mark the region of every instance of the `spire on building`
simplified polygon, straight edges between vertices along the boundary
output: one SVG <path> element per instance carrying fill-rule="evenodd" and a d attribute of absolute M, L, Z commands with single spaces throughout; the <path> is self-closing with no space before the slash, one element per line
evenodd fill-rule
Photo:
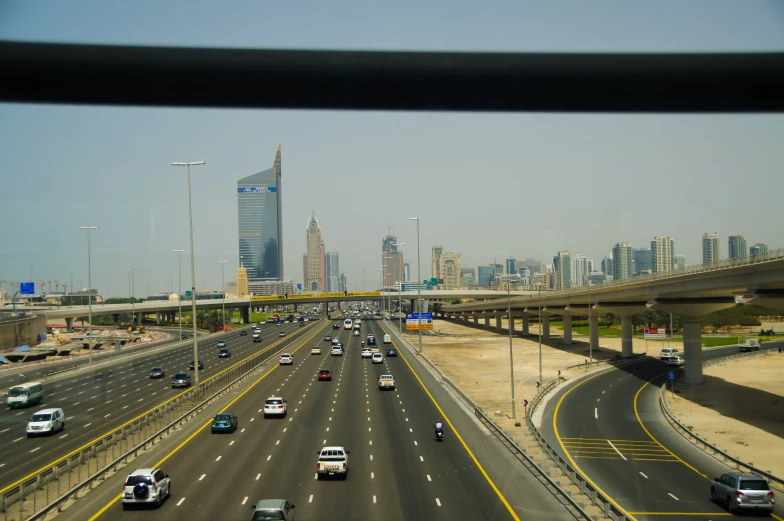
<path fill-rule="evenodd" d="M 281 175 L 281 146 L 280 141 L 277 146 L 277 148 L 273 166 L 277 175 Z"/>

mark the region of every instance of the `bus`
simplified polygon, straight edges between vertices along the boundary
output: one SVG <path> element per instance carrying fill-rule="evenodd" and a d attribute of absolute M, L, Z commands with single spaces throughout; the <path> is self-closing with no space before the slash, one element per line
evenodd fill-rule
<path fill-rule="evenodd" d="M 43 385 L 39 382 L 31 382 L 12 387 L 7 391 L 7 404 L 9 408 L 24 407 L 37 404 L 41 402 L 43 398 Z"/>
<path fill-rule="evenodd" d="M 344 330 L 352 330 L 353 328 L 353 323 L 351 319 L 345 319 L 344 322 Z"/>

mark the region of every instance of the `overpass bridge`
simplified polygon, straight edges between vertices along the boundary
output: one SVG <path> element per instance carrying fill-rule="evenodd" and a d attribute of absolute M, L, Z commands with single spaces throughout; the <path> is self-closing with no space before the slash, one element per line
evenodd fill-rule
<path fill-rule="evenodd" d="M 395 291 L 386 289 L 382 291 L 367 292 L 323 293 L 312 293 L 284 296 L 261 296 L 225 299 L 225 307 L 230 310 L 239 309 L 242 323 L 248 323 L 251 308 L 258 309 L 269 306 L 294 305 L 295 309 L 300 306 L 325 306 L 331 303 L 362 301 L 385 301 L 390 300 L 394 303 L 399 300 L 415 301 L 418 295 L 417 291 Z M 137 323 L 141 324 L 143 315 L 155 314 L 164 321 L 174 322 L 180 307 L 179 301 L 151 301 L 133 304 L 93 304 L 92 309 L 92 316 L 135 313 Z M 492 290 L 428 290 L 421 293 L 423 300 L 438 302 L 450 302 L 454 300 L 474 299 L 480 301 L 507 298 L 507 292 Z M 32 310 L 39 315 L 44 314 L 48 320 L 65 319 L 68 327 L 72 328 L 74 318 L 88 315 L 88 305 L 81 306 L 46 308 L 37 306 L 33 307 L 16 307 L 25 311 Z M 224 303 L 223 299 L 196 299 L 196 310 L 217 310 L 222 308 Z M 530 296 L 534 292 L 526 291 L 514 291 L 510 294 L 516 297 Z M 191 311 L 191 300 L 182 300 L 183 311 Z"/>
<path fill-rule="evenodd" d="M 473 319 L 476 324 L 482 317 L 488 326 L 491 317 L 496 317 L 496 327 L 500 332 L 502 316 L 506 316 L 521 317 L 523 334 L 528 334 L 529 317 L 535 316 L 541 319 L 543 338 L 550 339 L 549 319 L 552 315 L 563 317 L 564 344 L 572 344 L 571 316 L 588 317 L 590 345 L 596 349 L 598 345 L 598 319 L 600 314 L 610 312 L 619 314 L 621 318 L 622 357 L 632 356 L 632 315 L 650 308 L 676 313 L 684 317 L 684 374 L 686 383 L 702 383 L 701 317 L 718 310 L 749 302 L 777 310 L 784 310 L 784 248 L 763 254 L 726 260 L 711 264 L 691 266 L 676 271 L 656 273 L 608 283 L 510 298 L 454 304 L 436 305 L 434 312 L 438 315 L 460 319 Z M 509 320 L 510 327 L 514 328 L 514 320 Z"/>

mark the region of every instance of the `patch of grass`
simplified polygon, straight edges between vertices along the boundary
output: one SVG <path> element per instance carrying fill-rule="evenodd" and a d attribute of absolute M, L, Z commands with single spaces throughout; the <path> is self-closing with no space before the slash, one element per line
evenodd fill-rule
<path fill-rule="evenodd" d="M 600 326 L 598 329 L 599 336 L 621 336 L 621 330 Z M 572 329 L 573 333 L 583 335 L 589 335 L 589 327 L 573 327 Z"/>

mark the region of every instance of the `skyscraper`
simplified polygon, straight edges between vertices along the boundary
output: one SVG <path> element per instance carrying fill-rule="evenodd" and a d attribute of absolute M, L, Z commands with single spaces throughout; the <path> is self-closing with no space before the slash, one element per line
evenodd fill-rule
<path fill-rule="evenodd" d="M 410 263 L 406 262 L 404 262 L 404 269 L 403 280 L 406 281 L 410 281 L 411 272 L 410 271 Z"/>
<path fill-rule="evenodd" d="M 765 244 L 761 243 L 757 243 L 749 248 L 749 254 L 752 255 L 758 255 L 763 254 L 768 252 L 768 246 Z"/>
<path fill-rule="evenodd" d="M 382 258 L 381 260 L 383 268 L 383 283 L 384 287 L 393 287 L 396 282 L 401 282 L 404 278 L 404 261 L 403 252 L 399 250 L 397 237 L 390 233 L 382 239 Z"/>
<path fill-rule="evenodd" d="M 651 241 L 652 261 L 652 272 L 667 272 L 672 271 L 674 264 L 674 241 L 668 236 L 657 236 Z"/>
<path fill-rule="evenodd" d="M 572 261 L 572 271 L 571 275 L 572 281 L 572 286 L 576 286 L 578 287 L 588 285 L 589 264 L 586 256 L 578 253 Z"/>
<path fill-rule="evenodd" d="M 632 250 L 633 275 L 638 275 L 644 271 L 652 271 L 652 250 L 645 248 L 641 248 Z"/>
<path fill-rule="evenodd" d="M 516 273 L 516 260 L 514 257 L 510 257 L 505 260 L 505 273 L 508 274 L 512 274 Z"/>
<path fill-rule="evenodd" d="M 494 266 L 478 266 L 478 282 L 481 287 L 485 288 L 489 287 L 491 282 L 495 279 L 496 271 Z"/>
<path fill-rule="evenodd" d="M 278 144 L 273 167 L 241 179 L 237 183 L 239 244 L 238 253 L 242 260 L 248 276 L 249 292 L 256 292 L 263 281 L 274 281 L 283 279 L 282 236 L 281 171 L 281 150 Z"/>
<path fill-rule="evenodd" d="M 339 292 L 343 290 L 340 287 L 339 252 L 327 252 L 325 256 L 326 287 L 326 291 L 333 292 Z"/>
<path fill-rule="evenodd" d="M 443 252 L 443 246 L 439 245 L 432 246 L 431 263 L 431 277 L 437 278 L 441 278 L 440 271 L 439 273 L 440 265 L 440 257 Z"/>
<path fill-rule="evenodd" d="M 741 257 L 746 255 L 747 249 L 747 243 L 745 237 L 738 235 L 730 236 L 728 240 L 729 258 L 736 258 Z"/>
<path fill-rule="evenodd" d="M 324 291 L 324 282 L 322 278 L 322 240 L 320 227 L 314 213 L 309 220 L 306 229 L 306 236 L 307 252 L 305 288 L 312 291 Z"/>
<path fill-rule="evenodd" d="M 612 272 L 613 280 L 621 280 L 629 278 L 633 276 L 633 266 L 632 245 L 629 243 L 617 243 L 612 250 Z"/>
<path fill-rule="evenodd" d="M 710 264 L 718 262 L 720 259 L 719 235 L 715 233 L 704 233 L 702 241 L 702 264 Z"/>
<path fill-rule="evenodd" d="M 686 256 L 683 254 L 678 254 L 674 255 L 674 269 L 681 269 L 685 268 L 686 264 Z"/>
<path fill-rule="evenodd" d="M 613 261 L 612 252 L 609 253 L 604 256 L 603 260 L 602 258 L 601 265 L 601 269 L 603 274 L 613 276 Z"/>
<path fill-rule="evenodd" d="M 553 257 L 553 270 L 555 277 L 555 289 L 569 289 L 571 286 L 571 258 L 568 251 L 559 251 L 557 256 Z"/>
<path fill-rule="evenodd" d="M 443 252 L 440 257 L 440 264 L 439 271 L 444 282 L 443 285 L 444 289 L 451 290 L 460 287 L 461 276 L 460 255 L 455 253 L 451 253 Z"/>

